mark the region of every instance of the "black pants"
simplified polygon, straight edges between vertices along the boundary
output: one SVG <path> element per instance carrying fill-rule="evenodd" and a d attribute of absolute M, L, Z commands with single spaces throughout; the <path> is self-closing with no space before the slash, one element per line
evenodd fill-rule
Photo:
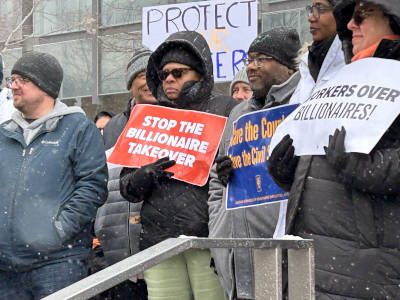
<path fill-rule="evenodd" d="M 147 288 L 146 284 L 144 280 L 139 280 L 135 283 L 129 280 L 123 282 L 89 299 L 92 300 L 123 300 L 127 299 L 132 300 L 147 300 Z M 89 275 L 93 274 L 109 266 L 105 262 L 103 250 L 100 245 L 90 252 L 88 264 L 89 272 L 88 270 Z"/>

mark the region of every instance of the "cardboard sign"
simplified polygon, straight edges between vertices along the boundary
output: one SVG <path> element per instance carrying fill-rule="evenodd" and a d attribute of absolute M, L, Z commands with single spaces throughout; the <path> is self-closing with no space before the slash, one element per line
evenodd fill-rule
<path fill-rule="evenodd" d="M 208 113 L 163 107 L 152 105 L 136 105 L 132 111 L 130 118 L 115 147 L 108 160 L 109 163 L 130 167 L 140 167 L 167 156 L 171 159 L 176 161 L 176 165 L 166 170 L 174 173 L 173 178 L 201 186 L 207 183 L 209 172 L 215 157 L 226 122 L 226 118 Z"/>
<path fill-rule="evenodd" d="M 347 152 L 369 153 L 379 141 L 385 132 L 399 115 L 400 107 L 400 91 L 398 81 L 400 77 L 400 62 L 394 60 L 374 58 L 365 58 L 345 66 L 328 82 L 319 89 L 314 91 L 308 100 L 299 106 L 278 128 L 271 142 L 271 150 L 275 147 L 287 133 L 291 135 L 296 155 L 325 155 L 323 147 L 328 145 L 329 135 L 333 135 L 335 129 L 339 129 L 343 126 L 346 130 L 345 147 Z"/>
<path fill-rule="evenodd" d="M 273 202 L 288 200 L 288 193 L 275 184 L 268 172 L 267 163 L 270 154 L 269 145 L 272 137 L 277 127 L 298 105 L 287 105 L 265 110 L 258 111 L 241 116 L 234 124 L 234 129 L 227 155 L 232 159 L 234 171 L 231 179 L 228 184 L 226 196 L 227 209 L 232 209 L 265 204 Z"/>
<path fill-rule="evenodd" d="M 247 55 L 247 51 L 251 43 L 257 36 L 257 0 L 236 1 L 230 0 L 217 0 L 213 1 L 192 2 L 148 7 L 144 7 L 142 14 L 142 43 L 154 51 L 168 36 L 175 32 L 184 31 L 195 31 L 203 35 L 208 42 L 212 55 L 214 66 L 214 77 L 215 81 L 230 81 L 234 78 L 235 73 L 244 67 L 242 61 Z"/>

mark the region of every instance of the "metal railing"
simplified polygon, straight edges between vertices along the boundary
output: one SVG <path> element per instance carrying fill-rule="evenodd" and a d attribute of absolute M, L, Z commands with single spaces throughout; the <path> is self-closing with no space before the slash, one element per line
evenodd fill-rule
<path fill-rule="evenodd" d="M 215 239 L 205 238 L 187 237 L 168 239 L 81 280 L 42 299 L 44 300 L 79 299 L 87 299 L 100 293 L 168 259 L 189 249 L 224 248 L 253 248 L 254 254 L 255 286 L 255 300 L 282 300 L 282 249 L 288 249 L 288 291 L 290 300 L 310 300 L 315 299 L 314 286 L 314 249 L 312 240 L 296 239 Z"/>

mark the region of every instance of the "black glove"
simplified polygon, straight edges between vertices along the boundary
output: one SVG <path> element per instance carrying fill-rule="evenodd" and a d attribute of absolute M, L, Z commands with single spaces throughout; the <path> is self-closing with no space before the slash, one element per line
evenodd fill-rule
<path fill-rule="evenodd" d="M 133 169 L 123 175 L 121 171 L 120 190 L 122 195 L 129 201 L 133 202 L 137 202 L 142 201 L 150 196 L 152 189 L 155 185 L 159 185 L 163 179 L 170 178 L 175 174 L 164 170 L 176 164 L 175 160 L 170 160 L 168 156 L 160 159 L 153 163 L 143 166 L 138 169 Z"/>
<path fill-rule="evenodd" d="M 216 158 L 215 162 L 217 163 L 216 167 L 216 171 L 219 179 L 225 187 L 228 183 L 230 179 L 232 172 L 233 172 L 232 161 L 229 156 L 220 156 Z"/>
<path fill-rule="evenodd" d="M 341 130 L 336 129 L 333 135 L 329 135 L 329 142 L 328 147 L 323 147 L 326 154 L 326 158 L 329 164 L 333 166 L 337 170 L 341 170 L 346 164 L 350 154 L 345 152 L 344 141 L 346 133 L 345 128 L 342 126 Z"/>
<path fill-rule="evenodd" d="M 342 48 L 344 53 L 345 61 L 347 64 L 351 62 L 351 59 L 353 55 L 352 48 L 353 48 L 352 41 L 352 32 L 347 27 L 347 25 L 351 19 L 353 14 L 356 3 L 356 0 L 341 0 L 335 5 L 333 13 L 336 21 L 337 35 L 338 33 L 339 38 L 342 42 Z"/>
<path fill-rule="evenodd" d="M 294 155 L 294 146 L 292 145 L 293 141 L 289 135 L 285 135 L 282 139 L 277 145 L 272 152 L 267 164 L 268 170 L 270 174 L 273 178 L 277 180 L 280 185 L 285 186 L 285 189 L 289 189 L 293 181 L 295 172 L 299 157 Z"/>

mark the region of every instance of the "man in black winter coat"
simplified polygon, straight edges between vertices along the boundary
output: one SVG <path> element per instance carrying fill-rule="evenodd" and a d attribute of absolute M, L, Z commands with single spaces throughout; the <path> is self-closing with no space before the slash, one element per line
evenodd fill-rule
<path fill-rule="evenodd" d="M 164 158 L 138 169 L 124 169 L 121 173 L 121 194 L 131 202 L 143 201 L 143 206 L 141 212 L 142 229 L 140 246 L 142 250 L 154 245 L 168 238 L 182 235 L 208 237 L 208 210 L 207 206 L 208 184 L 202 187 L 193 185 L 171 178 L 172 173 L 164 171 L 176 163 L 172 160 Z M 175 33 L 168 37 L 153 53 L 150 57 L 147 69 L 147 84 L 160 105 L 181 109 L 189 109 L 227 116 L 236 103 L 232 97 L 216 96 L 211 93 L 214 84 L 213 73 L 213 67 L 210 50 L 206 41 L 199 33 L 187 31 Z M 148 286 L 149 298 L 166 299 L 197 299 L 218 300 L 223 299 L 223 293 L 217 277 L 210 267 L 210 255 L 209 250 L 190 250 L 144 272 L 145 279 Z"/>

